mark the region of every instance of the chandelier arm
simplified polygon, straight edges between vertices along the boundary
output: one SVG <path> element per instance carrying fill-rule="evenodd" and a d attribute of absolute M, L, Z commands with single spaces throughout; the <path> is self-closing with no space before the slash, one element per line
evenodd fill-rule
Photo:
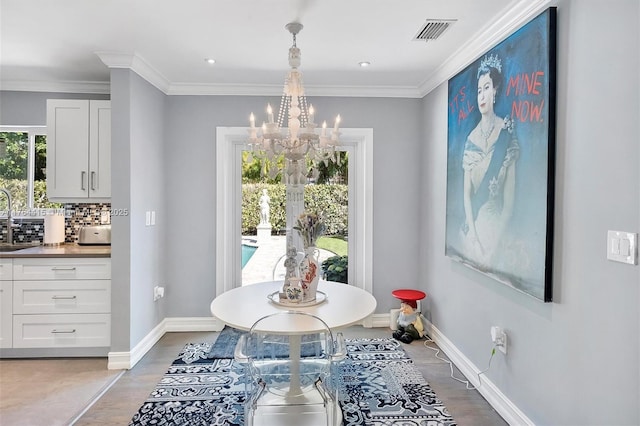
<path fill-rule="evenodd" d="M 297 22 L 292 22 L 284 26 L 292 36 L 292 44 L 288 52 L 289 69 L 285 77 L 284 85 L 276 121 L 270 104 L 267 109 L 268 117 L 262 128 L 255 128 L 255 117 L 251 113 L 248 145 L 253 158 L 262 160 L 261 176 L 269 175 L 273 178 L 281 171 L 284 183 L 295 185 L 304 184 L 309 173 L 316 180 L 319 174 L 318 161 L 326 162 L 339 160 L 334 147 L 339 143 L 339 129 L 340 116 L 336 116 L 335 127 L 328 129 L 325 121 L 320 129 L 314 122 L 315 110 L 306 98 L 302 75 L 299 69 L 301 62 L 301 53 L 297 45 L 297 36 L 304 26 Z M 316 165 L 307 170 L 306 160 Z M 284 159 L 284 165 L 279 164 L 279 159 Z"/>

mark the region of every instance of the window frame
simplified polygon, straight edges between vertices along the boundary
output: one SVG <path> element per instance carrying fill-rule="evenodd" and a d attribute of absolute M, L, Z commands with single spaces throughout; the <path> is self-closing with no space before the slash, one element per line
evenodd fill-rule
<path fill-rule="evenodd" d="M 38 125 L 0 125 L 0 132 L 5 133 L 28 133 L 27 173 L 27 210 L 21 214 L 12 216 L 17 219 L 32 218 L 41 219 L 47 214 L 59 211 L 59 209 L 47 208 L 40 208 L 34 207 L 35 171 L 35 140 L 37 136 L 47 136 L 47 127 Z M 0 218 L 6 218 L 7 214 L 2 214 Z"/>
<path fill-rule="evenodd" d="M 242 285 L 241 265 L 241 168 L 242 152 L 246 147 L 246 136 L 249 129 L 245 127 L 216 127 L 216 134 L 216 218 L 216 295 Z M 373 227 L 373 128 L 343 128 L 341 132 L 341 145 L 350 151 L 349 166 L 354 168 L 349 170 L 349 283 L 373 294 L 372 251 Z M 365 320 L 365 326 L 370 326 L 372 319 Z"/>

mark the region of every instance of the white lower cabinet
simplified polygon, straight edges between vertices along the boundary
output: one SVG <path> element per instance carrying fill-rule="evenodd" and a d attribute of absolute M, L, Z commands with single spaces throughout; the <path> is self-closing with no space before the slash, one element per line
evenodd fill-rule
<path fill-rule="evenodd" d="M 13 348 L 50 348 L 73 347 L 102 347 L 110 345 L 110 314 L 54 314 L 50 315 L 14 315 L 13 322 Z"/>
<path fill-rule="evenodd" d="M 13 288 L 13 314 L 47 314 L 70 313 L 110 313 L 110 280 L 56 280 L 54 281 L 14 281 Z"/>
<path fill-rule="evenodd" d="M 110 346 L 111 320 L 111 258 L 13 258 L 12 281 L 0 281 L 10 290 L 1 294 L 3 306 L 2 317 L 2 344 L 9 348 L 89 348 Z M 5 332 L 10 334 L 11 346 L 5 343 Z M 9 318 L 10 330 L 5 331 L 6 318 Z M 9 308 L 9 315 L 5 311 L 5 305 Z M 6 298 L 12 301 L 7 305 Z"/>
<path fill-rule="evenodd" d="M 13 281 L 32 280 L 77 280 L 84 279 L 88 280 L 101 279 L 111 279 L 111 267 L 110 258 L 14 258 L 13 269 Z"/>

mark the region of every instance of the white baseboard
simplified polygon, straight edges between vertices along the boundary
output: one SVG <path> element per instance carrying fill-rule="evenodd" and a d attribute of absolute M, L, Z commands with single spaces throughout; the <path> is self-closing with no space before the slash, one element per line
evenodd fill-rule
<path fill-rule="evenodd" d="M 221 331 L 224 325 L 212 317 L 176 317 L 172 318 L 166 318 L 162 321 L 148 334 L 129 352 L 108 352 L 108 369 L 132 369 L 139 361 L 162 337 L 167 332 L 187 332 L 210 331 Z"/>
<path fill-rule="evenodd" d="M 129 352 L 109 352 L 108 357 L 108 369 L 131 369 L 153 346 L 165 333 L 165 319 L 161 322 L 148 334 Z"/>
<path fill-rule="evenodd" d="M 365 325 L 365 327 L 374 328 L 389 327 L 390 325 L 390 316 L 387 312 L 387 314 L 374 314 L 370 316 L 370 319 L 369 324 Z"/>
<path fill-rule="evenodd" d="M 534 425 L 534 423 L 511 401 L 500 391 L 498 387 L 485 376 L 482 376 L 481 385 L 478 379 L 478 375 L 481 370 L 475 365 L 443 334 L 431 323 L 423 318 L 426 332 L 437 345 L 448 357 L 453 363 L 488 402 L 503 418 L 509 425 Z"/>
<path fill-rule="evenodd" d="M 165 318 L 163 322 L 165 323 L 165 332 L 187 332 L 210 331 L 221 331 L 225 325 L 213 317 L 174 317 L 172 318 Z"/>

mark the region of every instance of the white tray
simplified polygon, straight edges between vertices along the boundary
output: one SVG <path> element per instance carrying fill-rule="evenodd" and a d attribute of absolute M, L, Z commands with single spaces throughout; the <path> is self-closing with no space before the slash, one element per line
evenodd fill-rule
<path fill-rule="evenodd" d="M 303 307 L 314 306 L 326 302 L 327 298 L 326 294 L 320 291 L 316 291 L 316 297 L 313 301 L 299 302 L 294 302 L 286 300 L 282 302 L 279 297 L 279 291 L 277 291 L 272 293 L 267 296 L 270 301 L 275 304 L 280 306 L 293 307 Z"/>

